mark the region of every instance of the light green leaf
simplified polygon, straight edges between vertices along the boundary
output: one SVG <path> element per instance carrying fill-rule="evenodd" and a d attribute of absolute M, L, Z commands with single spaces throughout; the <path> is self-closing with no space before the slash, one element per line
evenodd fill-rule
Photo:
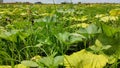
<path fill-rule="evenodd" d="M 103 46 L 102 49 L 103 51 L 103 49 L 106 50 L 112 47 L 111 45 L 105 45 L 107 46 Z"/>
<path fill-rule="evenodd" d="M 7 66 L 0 66 L 0 68 L 11 68 L 13 67 L 9 66 L 5 65 Z"/>
<path fill-rule="evenodd" d="M 75 33 L 71 33 L 70 36 L 70 43 L 74 43 L 79 42 L 84 40 L 82 39 L 86 39 L 85 38 L 83 35 Z"/>
<path fill-rule="evenodd" d="M 25 60 L 20 63 L 26 66 L 33 67 L 38 67 L 38 64 L 36 62 L 28 60 Z"/>
<path fill-rule="evenodd" d="M 58 66 L 59 64 L 63 63 L 64 59 L 64 57 L 62 56 L 58 56 L 54 58 L 54 66 Z"/>
<path fill-rule="evenodd" d="M 102 32 L 101 31 L 100 27 L 99 29 L 95 24 L 90 24 L 86 29 L 89 35 L 90 34 L 94 34 Z"/>
<path fill-rule="evenodd" d="M 85 50 L 81 50 L 81 51 L 73 53 L 73 54 L 69 56 L 65 56 L 64 62 L 66 67 L 67 68 L 72 68 L 70 67 L 75 68 L 103 68 L 108 62 L 108 58 L 104 55 L 101 54 L 99 55 L 94 54 Z"/>
<path fill-rule="evenodd" d="M 95 44 L 97 47 L 102 47 L 103 46 L 101 42 L 98 40 L 97 41 L 96 39 Z"/>
<path fill-rule="evenodd" d="M 18 64 L 17 66 L 16 64 L 14 68 L 30 68 L 22 64 Z"/>
<path fill-rule="evenodd" d="M 53 65 L 53 59 L 54 61 L 53 57 L 49 56 L 51 57 L 44 57 L 40 59 L 40 63 L 41 63 L 48 67 Z"/>

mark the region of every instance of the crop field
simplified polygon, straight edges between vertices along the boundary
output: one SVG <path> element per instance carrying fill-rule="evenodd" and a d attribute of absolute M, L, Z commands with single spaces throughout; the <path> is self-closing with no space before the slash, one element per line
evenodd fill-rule
<path fill-rule="evenodd" d="M 30 5 L 24 4 L 0 4 L 0 68 L 120 68 L 120 4 L 55 4 L 57 5 L 51 4 L 28 4 Z"/>

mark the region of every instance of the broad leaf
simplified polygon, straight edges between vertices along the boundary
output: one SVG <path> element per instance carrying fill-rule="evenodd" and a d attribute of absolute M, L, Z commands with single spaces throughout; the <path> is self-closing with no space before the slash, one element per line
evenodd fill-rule
<path fill-rule="evenodd" d="M 108 58 L 104 55 L 100 54 L 102 55 L 97 55 L 92 53 L 85 50 L 81 50 L 81 51 L 73 53 L 73 54 L 69 56 L 65 56 L 64 62 L 66 67 L 67 68 L 103 68 L 108 62 Z"/>
<path fill-rule="evenodd" d="M 94 34 L 102 32 L 100 31 L 102 30 L 95 25 L 96 24 L 92 24 L 90 25 L 89 25 L 86 29 L 89 35 L 90 34 Z"/>

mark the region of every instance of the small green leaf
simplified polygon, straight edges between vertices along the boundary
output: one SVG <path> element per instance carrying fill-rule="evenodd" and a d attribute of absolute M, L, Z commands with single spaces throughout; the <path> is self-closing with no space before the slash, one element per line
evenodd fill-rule
<path fill-rule="evenodd" d="M 98 40 L 97 41 L 96 39 L 95 44 L 97 47 L 102 47 L 103 46 L 101 42 Z"/>
<path fill-rule="evenodd" d="M 107 46 L 103 46 L 102 49 L 106 50 L 112 47 L 111 45 L 105 45 Z"/>
<path fill-rule="evenodd" d="M 54 66 L 58 66 L 59 64 L 63 63 L 64 59 L 64 57 L 62 56 L 58 56 L 54 58 Z"/>

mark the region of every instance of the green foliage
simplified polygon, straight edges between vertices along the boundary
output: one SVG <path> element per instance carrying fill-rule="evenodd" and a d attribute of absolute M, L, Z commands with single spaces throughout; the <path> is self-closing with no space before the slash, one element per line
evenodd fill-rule
<path fill-rule="evenodd" d="M 119 4 L 93 4 L 85 5 L 87 4 L 75 5 L 67 5 L 69 4 L 63 5 L 37 5 L 32 4 L 28 5 L 24 4 L 20 5 L 14 4 L 4 4 L 0 5 L 0 58 L 0 63 L 1 67 L 5 68 L 6 64 L 10 66 L 6 66 L 6 68 L 14 68 L 12 67 L 19 68 L 19 67 L 26 68 L 33 67 L 46 68 L 44 67 L 51 68 L 59 68 L 60 66 L 68 68 L 102 68 L 107 67 L 114 68 L 119 66 L 120 54 L 120 42 L 119 44 L 120 36 L 120 15 Z M 65 54 L 70 54 L 68 55 Z"/>
<path fill-rule="evenodd" d="M 73 54 L 69 56 L 65 56 L 65 60 L 64 60 L 66 68 L 102 68 L 108 63 L 108 59 L 105 55 L 101 54 L 97 55 L 85 50 L 81 50 L 81 51 L 73 53 Z"/>
<path fill-rule="evenodd" d="M 40 58 L 36 61 L 31 61 L 33 60 L 29 61 L 31 60 L 25 60 L 20 63 L 22 64 L 29 67 L 41 67 L 39 68 L 43 67 L 42 68 L 46 67 L 53 68 L 58 68 L 58 67 L 62 62 L 63 64 L 64 59 L 63 56 L 58 56 L 54 57 L 52 54 L 51 56 Z"/>

